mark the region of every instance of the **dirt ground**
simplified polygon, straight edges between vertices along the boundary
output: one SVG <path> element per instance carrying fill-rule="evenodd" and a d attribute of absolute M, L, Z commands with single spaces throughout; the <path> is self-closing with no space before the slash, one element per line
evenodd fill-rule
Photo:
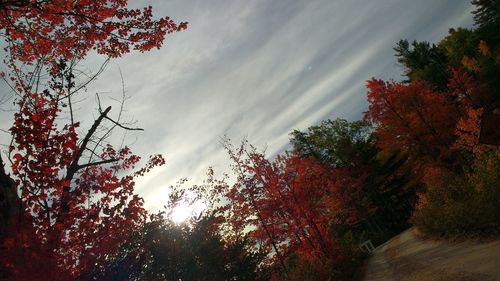
<path fill-rule="evenodd" d="M 446 281 L 450 280 L 465 281 L 500 281 L 500 240 L 482 243 L 474 241 L 453 243 L 449 242 L 424 240 L 416 237 L 416 230 L 412 228 L 400 234 L 376 249 L 366 265 L 364 281 Z"/>

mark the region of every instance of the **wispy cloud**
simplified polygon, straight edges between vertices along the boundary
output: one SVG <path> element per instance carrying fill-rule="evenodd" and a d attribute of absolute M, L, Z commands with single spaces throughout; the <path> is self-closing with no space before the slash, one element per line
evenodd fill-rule
<path fill-rule="evenodd" d="M 399 79 L 401 70 L 393 55 L 393 45 L 402 38 L 435 41 L 442 37 L 451 26 L 471 25 L 470 4 L 466 1 L 327 1 L 181 1 L 170 3 L 153 3 L 164 12 L 177 10 L 176 17 L 183 18 L 182 11 L 191 24 L 189 30 L 175 36 L 167 48 L 156 53 L 132 57 L 123 60 L 120 64 L 129 77 L 126 82 L 130 89 L 136 89 L 141 101 L 134 113 L 148 129 L 136 146 L 142 151 L 158 151 L 167 155 L 167 168 L 159 170 L 139 183 L 139 192 L 144 195 L 149 208 L 157 208 L 162 205 L 169 186 L 181 177 L 191 178 L 193 183 L 201 181 L 208 166 L 212 166 L 221 171 L 227 171 L 229 163 L 226 155 L 218 144 L 219 138 L 225 134 L 236 140 L 246 137 L 259 147 L 266 147 L 269 155 L 281 150 L 288 144 L 288 134 L 295 128 L 304 129 L 322 119 L 340 117 L 357 120 L 365 109 L 365 81 L 373 76 Z"/>

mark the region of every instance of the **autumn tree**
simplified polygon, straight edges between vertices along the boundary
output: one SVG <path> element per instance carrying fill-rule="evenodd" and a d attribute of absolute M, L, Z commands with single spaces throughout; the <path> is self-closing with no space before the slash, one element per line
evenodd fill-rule
<path fill-rule="evenodd" d="M 375 130 L 379 147 L 383 149 L 399 148 L 408 153 L 414 160 L 421 159 L 442 159 L 446 161 L 451 154 L 450 146 L 455 140 L 454 132 L 460 113 L 455 106 L 448 101 L 445 95 L 432 89 L 423 81 L 414 81 L 407 85 L 400 83 L 389 82 L 373 79 L 368 82 L 368 97 L 369 107 L 364 118 L 377 126 Z"/>
<path fill-rule="evenodd" d="M 12 138 L 6 154 L 0 155 L 0 198 L 2 210 L 0 228 L 1 258 L 0 275 L 2 279 L 25 280 L 69 280 L 77 278 L 88 266 L 104 260 L 125 242 L 130 231 L 143 227 L 146 217 L 142 199 L 134 193 L 134 179 L 145 174 L 153 167 L 164 164 L 164 159 L 159 155 L 152 156 L 142 168 L 134 169 L 141 160 L 126 146 L 114 146 L 106 140 L 114 129 L 139 130 L 122 121 L 123 102 L 113 117 L 111 106 L 104 106 L 98 101 L 97 117 L 87 129 L 82 128 L 73 109 L 74 99 L 96 76 L 80 80 L 75 71 L 77 61 L 84 58 L 92 50 L 109 57 L 118 57 L 132 50 L 146 51 L 161 46 L 166 34 L 185 28 L 186 23 L 176 24 L 168 18 L 153 19 L 151 7 L 141 9 L 127 9 L 127 1 L 52 1 L 24 0 L 19 1 L 1 1 L 0 6 L 0 28 L 7 42 L 7 65 L 10 72 L 1 74 L 12 90 L 15 100 L 16 111 L 10 133 Z"/>
<path fill-rule="evenodd" d="M 229 185 L 222 191 L 227 205 L 225 217 L 230 227 L 240 233 L 247 232 L 253 244 L 271 253 L 267 261 L 277 269 L 275 277 L 290 280 L 299 275 L 296 262 L 312 262 L 319 265 L 310 269 L 314 277 L 321 279 L 339 277 L 340 271 L 349 275 L 349 270 L 341 271 L 335 270 L 357 259 L 352 252 L 343 250 L 339 245 L 334 225 L 357 225 L 371 210 L 369 202 L 365 201 L 361 189 L 364 179 L 344 176 L 340 170 L 331 169 L 331 166 L 325 165 L 312 156 L 308 157 L 301 157 L 298 152 L 283 153 L 270 160 L 246 142 L 235 149 L 227 140 L 224 144 L 233 163 L 233 169 L 236 180 L 235 185 Z"/>

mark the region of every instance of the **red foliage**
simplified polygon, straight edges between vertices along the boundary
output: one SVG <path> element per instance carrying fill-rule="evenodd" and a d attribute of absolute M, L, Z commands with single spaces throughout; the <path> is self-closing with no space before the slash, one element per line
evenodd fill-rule
<path fill-rule="evenodd" d="M 378 139 L 378 145 L 383 149 L 399 148 L 408 153 L 411 157 L 418 158 L 429 157 L 433 159 L 444 158 L 450 155 L 450 147 L 455 139 L 455 128 L 462 110 L 450 101 L 449 94 L 437 92 L 421 81 L 413 81 L 409 84 L 393 83 L 373 79 L 368 82 L 368 95 L 369 109 L 365 114 L 365 118 L 377 125 L 376 132 Z"/>
<path fill-rule="evenodd" d="M 161 155 L 152 156 L 144 167 L 133 171 L 141 158 L 131 153 L 127 146 L 118 149 L 106 144 L 100 152 L 88 146 L 104 119 L 110 119 L 107 115 L 111 107 L 99 112 L 99 117 L 83 137 L 78 135 L 79 122 L 74 122 L 72 113 L 70 118 L 65 118 L 63 107 L 71 101 L 71 77 L 62 75 L 64 68 L 60 61 L 83 58 L 91 50 L 114 58 L 133 50 L 145 51 L 160 47 L 166 34 L 186 28 L 186 23 L 175 24 L 170 18 L 153 19 L 151 6 L 143 9 L 127 9 L 127 0 L 106 0 L 98 1 L 78 0 L 46 1 L 0 1 L 0 30 L 4 33 L 11 56 L 8 61 L 11 74 L 2 73 L 2 78 L 10 80 L 17 97 L 17 109 L 11 129 L 12 141 L 9 147 L 10 176 L 0 169 L 2 180 L 0 184 L 2 194 L 8 192 L 19 199 L 9 203 L 13 205 L 6 214 L 1 213 L 0 238 L 0 279 L 25 280 L 74 280 L 89 267 L 102 262 L 125 242 L 130 233 L 142 227 L 146 218 L 143 200 L 134 193 L 134 179 L 143 175 L 154 167 L 166 163 Z M 38 85 L 33 83 L 41 74 L 33 72 L 24 73 L 25 68 L 19 65 L 29 64 L 34 61 L 42 62 L 38 67 L 46 67 L 53 79 L 69 79 L 64 87 L 55 83 L 50 85 L 51 90 L 38 91 Z"/>
<path fill-rule="evenodd" d="M 74 57 L 83 58 L 91 49 L 111 57 L 118 57 L 132 50 L 147 51 L 161 46 L 166 35 L 186 28 L 188 24 L 184 22 L 177 24 L 169 17 L 154 19 L 151 6 L 140 9 L 127 9 L 128 0 L 63 0 L 53 1 L 27 0 L 25 1 L 1 1 L 0 6 L 0 29 L 4 31 L 7 36 L 11 53 L 20 61 L 28 62 L 43 58 L 51 62 L 56 58 L 70 59 Z"/>
<path fill-rule="evenodd" d="M 228 219 L 232 227 L 238 230 L 249 230 L 250 238 L 264 248 L 275 252 L 272 262 L 279 262 L 285 267 L 284 259 L 292 254 L 298 254 L 303 257 L 310 257 L 321 261 L 336 260 L 339 254 L 338 246 L 332 233 L 329 228 L 332 224 L 356 224 L 371 210 L 368 202 L 364 201 L 361 189 L 365 180 L 364 176 L 353 178 L 348 170 L 342 170 L 326 166 L 314 158 L 302 158 L 296 153 L 289 153 L 282 155 L 278 155 L 274 161 L 267 160 L 264 155 L 242 145 L 237 151 L 233 150 L 228 146 L 227 148 L 234 164 L 234 170 L 238 176 L 236 184 L 225 193 L 229 201 L 227 205 L 229 212 Z"/>
<path fill-rule="evenodd" d="M 131 153 L 127 146 L 117 151 L 110 144 L 103 149 L 100 161 L 83 164 L 78 162 L 80 156 L 77 136 L 75 129 L 79 123 L 62 125 L 55 121 L 60 111 L 57 99 L 48 99 L 33 93 L 25 96 L 23 101 L 19 101 L 20 110 L 15 116 L 15 122 L 11 130 L 14 141 L 10 148 L 13 158 L 12 171 L 17 187 L 21 192 L 19 206 L 20 216 L 12 217 L 9 233 L 4 242 L 5 248 L 0 258 L 10 272 L 10 278 L 17 280 L 36 280 L 43 271 L 43 279 L 62 280 L 75 278 L 90 265 L 100 262 L 125 242 L 128 234 L 142 226 L 146 218 L 146 212 L 143 207 L 143 200 L 133 193 L 134 177 L 141 176 L 155 166 L 165 164 L 161 156 L 152 157 L 146 167 L 129 175 L 123 173 L 133 168 L 141 158 Z M 75 176 L 69 177 L 72 172 Z"/>
<path fill-rule="evenodd" d="M 457 106 L 458 106 L 462 109 L 462 113 L 472 107 L 478 108 L 476 107 L 484 106 L 488 99 L 488 91 L 470 74 L 462 69 L 456 69 L 452 68 L 450 69 L 452 76 L 448 82 L 448 95 L 455 101 Z"/>
<path fill-rule="evenodd" d="M 375 210 L 375 208 L 369 200 L 364 188 L 368 175 L 369 174 L 356 170 L 360 168 L 335 168 L 330 172 L 334 174 L 335 183 L 331 189 L 331 193 L 323 199 L 326 206 L 335 213 L 335 219 L 334 223 L 338 225 L 355 225 L 368 218 Z"/>

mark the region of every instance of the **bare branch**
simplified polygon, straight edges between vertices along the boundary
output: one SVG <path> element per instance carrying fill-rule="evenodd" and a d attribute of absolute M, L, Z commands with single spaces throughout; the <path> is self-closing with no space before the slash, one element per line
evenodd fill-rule
<path fill-rule="evenodd" d="M 91 152 L 95 155 L 94 151 L 100 146 L 103 141 L 110 137 L 114 129 L 118 126 L 126 130 L 125 132 L 128 130 L 141 130 L 139 129 L 134 129 L 124 125 L 121 120 L 123 114 L 125 101 L 127 100 L 124 80 L 122 72 L 119 66 L 118 68 L 121 79 L 122 93 L 122 97 L 121 101 L 111 98 L 120 104 L 117 118 L 113 120 L 106 118 L 114 124 L 95 142 L 95 146 Z M 96 97 L 98 105 L 99 111 L 101 111 L 101 103 L 99 93 L 96 93 Z M 92 155 L 88 158 L 88 163 L 93 162 Z M 122 139 L 122 143 L 120 146 L 124 144 Z"/>
<path fill-rule="evenodd" d="M 73 91 L 69 92 L 68 95 L 71 95 L 79 91 L 84 88 L 89 84 L 92 82 L 104 71 L 110 60 L 110 58 L 107 58 L 101 65 L 98 71 L 93 75 L 86 81 L 73 89 Z"/>
<path fill-rule="evenodd" d="M 135 130 L 144 131 L 144 129 L 142 128 L 135 128 L 127 127 L 121 124 L 106 116 L 105 117 L 105 118 L 113 123 L 117 126 L 122 128 L 126 130 Z"/>
<path fill-rule="evenodd" d="M 73 179 L 74 175 L 79 169 L 78 161 L 79 161 L 83 153 L 83 152 L 87 147 L 87 145 L 89 141 L 101 123 L 103 119 L 104 119 L 111 109 L 111 106 L 110 106 L 106 108 L 94 122 L 94 123 L 85 136 L 79 148 L 79 150 L 70 166 L 68 167 L 67 172 L 65 179 L 69 181 Z"/>

